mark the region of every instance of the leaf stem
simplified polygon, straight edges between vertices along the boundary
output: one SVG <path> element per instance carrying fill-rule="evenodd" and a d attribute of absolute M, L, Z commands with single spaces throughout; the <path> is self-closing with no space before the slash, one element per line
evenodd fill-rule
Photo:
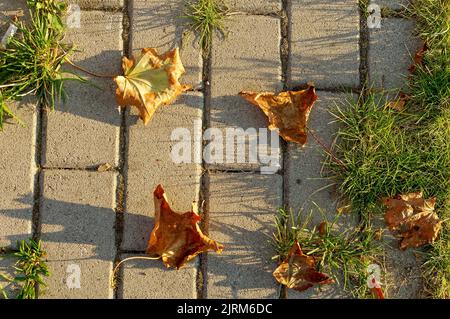
<path fill-rule="evenodd" d="M 157 260 L 161 258 L 162 257 L 150 257 L 138 256 L 134 256 L 136 257 L 131 257 L 121 260 L 115 267 L 113 271 L 112 278 L 111 286 L 114 286 L 114 281 L 116 273 L 121 264 L 127 261 L 134 260 Z"/>
<path fill-rule="evenodd" d="M 83 72 L 96 77 L 103 78 L 108 78 L 112 79 L 116 77 L 115 75 L 110 75 L 98 74 L 85 69 L 75 64 L 69 59 L 66 57 L 63 59 L 72 66 L 77 69 Z"/>
<path fill-rule="evenodd" d="M 328 155 L 330 155 L 333 160 L 344 169 L 346 169 L 346 167 L 344 163 L 334 155 L 332 151 L 315 135 L 315 133 L 306 126 L 307 131 L 309 132 L 314 139 L 325 151 Z"/>

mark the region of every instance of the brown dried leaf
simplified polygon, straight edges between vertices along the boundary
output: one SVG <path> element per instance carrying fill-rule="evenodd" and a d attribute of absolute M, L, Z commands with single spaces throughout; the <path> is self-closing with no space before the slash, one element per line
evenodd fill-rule
<path fill-rule="evenodd" d="M 425 54 L 428 50 L 428 46 L 425 42 L 424 44 L 416 53 L 414 57 L 414 62 L 409 66 L 408 71 L 412 73 L 414 73 L 418 65 L 423 65 L 423 59 Z"/>
<path fill-rule="evenodd" d="M 161 257 L 166 267 L 174 267 L 178 269 L 182 267 L 197 255 L 208 250 L 213 250 L 220 253 L 224 247 L 203 234 L 198 224 L 201 219 L 199 215 L 192 211 L 187 212 L 182 214 L 174 212 L 170 207 L 166 195 L 162 186 L 158 185 L 154 192 L 155 216 L 155 223 L 151 233 L 146 252 L 150 255 L 157 255 Z"/>
<path fill-rule="evenodd" d="M 154 48 L 144 48 L 138 61 L 128 59 L 123 56 L 122 65 L 124 76 L 118 76 L 114 78 L 117 85 L 116 94 L 117 101 L 120 106 L 125 106 L 132 105 L 137 107 L 140 113 L 140 117 L 143 121 L 145 125 L 150 121 L 155 111 L 162 105 L 166 105 L 172 102 L 184 91 L 190 89 L 190 87 L 179 84 L 179 79 L 185 70 L 181 61 L 178 48 L 159 56 Z"/>
<path fill-rule="evenodd" d="M 402 92 L 401 92 L 398 98 L 396 100 L 388 102 L 388 107 L 398 111 L 400 112 L 404 110 L 406 102 L 409 100 L 410 100 L 410 96 Z"/>
<path fill-rule="evenodd" d="M 314 286 L 334 283 L 334 280 L 327 275 L 315 270 L 316 264 L 314 257 L 303 254 L 303 253 L 297 240 L 291 248 L 287 258 L 283 261 L 273 273 L 273 275 L 278 282 L 292 289 L 299 291 L 304 291 Z"/>
<path fill-rule="evenodd" d="M 279 129 L 279 134 L 284 140 L 298 143 L 304 145 L 307 140 L 307 123 L 309 115 L 314 103 L 317 99 L 314 86 L 310 85 L 306 90 L 298 91 L 290 91 L 282 92 L 277 95 L 269 92 L 260 92 L 262 93 L 243 91 L 238 94 L 249 102 L 259 107 L 269 119 L 269 130 Z"/>
<path fill-rule="evenodd" d="M 383 203 L 387 208 L 385 215 L 385 221 L 391 231 L 399 231 L 402 240 L 400 244 L 400 249 L 404 249 L 418 247 L 428 243 L 433 243 L 437 237 L 441 227 L 442 222 L 434 211 L 434 207 L 436 202 L 435 198 L 424 200 L 422 192 L 416 192 L 407 194 L 399 195 L 393 198 L 384 199 Z"/>

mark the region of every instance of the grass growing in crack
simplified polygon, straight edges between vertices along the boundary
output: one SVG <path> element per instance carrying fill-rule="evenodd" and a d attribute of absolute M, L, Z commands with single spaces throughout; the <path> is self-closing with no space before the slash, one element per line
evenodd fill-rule
<path fill-rule="evenodd" d="M 1 278 L 10 285 L 14 285 L 21 288 L 16 298 L 19 299 L 36 299 L 38 286 L 46 286 L 43 277 L 48 277 L 50 274 L 44 259 L 46 255 L 41 246 L 41 242 L 30 239 L 29 242 L 21 241 L 18 245 L 19 251 L 9 255 L 18 259 L 14 266 L 15 272 L 15 277 L 11 277 L 0 273 Z M 0 293 L 5 299 L 9 299 L 5 288 L 0 286 Z"/>
<path fill-rule="evenodd" d="M 319 271 L 323 271 L 332 275 L 337 283 L 342 277 L 344 290 L 357 298 L 371 298 L 371 293 L 367 285 L 368 272 L 367 271 L 369 265 L 373 263 L 379 263 L 380 251 L 379 247 L 374 241 L 374 234 L 369 227 L 349 229 L 342 232 L 338 232 L 333 229 L 339 219 L 339 214 L 331 221 L 327 220 L 322 211 L 322 214 L 327 226 L 322 234 L 317 231 L 315 227 L 310 227 L 310 214 L 303 222 L 300 214 L 294 217 L 294 214 L 283 209 L 279 209 L 275 222 L 276 229 L 272 237 L 272 244 L 277 254 L 272 259 L 284 260 L 295 241 L 298 240 L 305 254 L 317 257 L 319 261 L 317 266 Z"/>
<path fill-rule="evenodd" d="M 445 0 L 415 0 L 406 10 L 408 16 L 414 18 L 417 23 L 416 33 L 427 45 L 428 49 L 425 53 L 422 64 L 416 65 L 416 70 L 409 76 L 407 93 L 410 97 L 403 112 L 398 112 L 387 108 L 385 100 L 370 92 L 367 99 L 349 100 L 345 105 L 337 106 L 333 113 L 341 126 L 337 136 L 335 150 L 345 165 L 345 169 L 329 161 L 330 167 L 336 178 L 341 183 L 340 190 L 349 199 L 353 211 L 363 216 L 367 222 L 372 213 L 382 212 L 379 202 L 381 197 L 422 190 L 427 198 L 437 197 L 436 210 L 441 219 L 445 221 L 438 240 L 434 244 L 426 246 L 422 251 L 425 260 L 423 267 L 425 289 L 427 296 L 438 298 L 450 298 L 450 227 L 448 221 L 450 217 L 450 33 L 450 3 Z"/>
<path fill-rule="evenodd" d="M 188 20 L 188 24 L 191 31 L 198 35 L 199 39 L 199 43 L 202 49 L 204 54 L 207 54 L 210 50 L 211 45 L 214 33 L 217 32 L 222 35 L 225 35 L 224 21 L 226 16 L 227 9 L 223 2 L 219 0 L 199 0 L 188 2 L 186 6 L 185 18 Z"/>
<path fill-rule="evenodd" d="M 31 20 L 29 24 L 22 22 L 14 23 L 18 28 L 17 35 L 10 38 L 5 49 L 0 50 L 0 130 L 3 126 L 3 122 L 8 116 L 18 120 L 7 106 L 7 102 L 18 100 L 27 95 L 36 94 L 38 104 L 53 109 L 58 99 L 64 97 L 63 85 L 66 79 L 61 71 L 61 67 L 70 51 L 69 47 L 61 44 L 64 34 L 64 26 L 61 19 L 66 7 L 65 3 L 52 0 L 28 0 L 27 3 L 30 9 Z"/>

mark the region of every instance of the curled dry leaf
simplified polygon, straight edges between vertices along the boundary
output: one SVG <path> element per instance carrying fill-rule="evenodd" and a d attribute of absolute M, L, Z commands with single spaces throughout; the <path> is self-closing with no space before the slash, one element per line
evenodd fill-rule
<path fill-rule="evenodd" d="M 278 282 L 292 289 L 299 291 L 303 291 L 315 286 L 333 283 L 335 281 L 327 275 L 323 273 L 316 271 L 316 263 L 314 257 L 306 255 L 302 252 L 302 250 L 297 240 L 291 248 L 287 257 L 278 267 L 273 273 L 273 275 Z"/>
<path fill-rule="evenodd" d="M 393 198 L 384 199 L 383 203 L 387 208 L 385 215 L 385 220 L 387 225 L 391 231 L 399 231 L 402 240 L 400 244 L 400 249 L 404 249 L 418 247 L 428 243 L 433 243 L 437 237 L 442 225 L 442 222 L 434 211 L 434 207 L 436 202 L 435 198 L 424 200 L 422 192 L 416 192 L 407 194 L 399 195 Z"/>
<path fill-rule="evenodd" d="M 154 192 L 155 216 L 155 223 L 151 233 L 146 252 L 150 255 L 159 255 L 166 267 L 174 267 L 178 269 L 182 267 L 197 255 L 208 250 L 213 250 L 220 253 L 223 249 L 222 245 L 209 238 L 203 234 L 198 224 L 201 219 L 199 215 L 192 211 L 180 214 L 171 209 L 162 186 L 158 185 Z"/>
<path fill-rule="evenodd" d="M 265 114 L 268 118 L 269 122 L 269 129 L 274 130 L 279 128 L 279 133 L 282 138 L 287 141 L 294 142 L 304 145 L 307 141 L 307 123 L 309 115 L 314 103 L 317 99 L 314 86 L 310 85 L 306 90 L 298 91 L 290 91 L 282 92 L 277 95 L 269 92 L 261 92 L 261 93 L 245 91 L 240 92 L 239 95 L 251 103 L 259 107 Z"/>
<path fill-rule="evenodd" d="M 137 62 L 124 57 L 122 61 L 122 67 L 125 75 L 113 78 L 117 85 L 116 94 L 117 101 L 120 106 L 125 106 L 132 105 L 138 107 L 140 114 L 145 126 L 151 119 L 158 107 L 171 103 L 184 91 L 190 89 L 190 86 L 184 86 L 179 83 L 179 79 L 185 70 L 181 61 L 178 48 L 159 56 L 154 48 L 144 48 Z"/>

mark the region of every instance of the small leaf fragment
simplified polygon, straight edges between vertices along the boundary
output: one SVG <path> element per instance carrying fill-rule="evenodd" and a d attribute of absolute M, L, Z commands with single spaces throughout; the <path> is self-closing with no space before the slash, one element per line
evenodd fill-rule
<path fill-rule="evenodd" d="M 306 255 L 302 252 L 302 250 L 297 240 L 291 248 L 287 257 L 278 267 L 273 273 L 274 278 L 280 283 L 292 289 L 299 291 L 303 291 L 315 286 L 334 283 L 334 280 L 326 274 L 316 271 L 316 263 L 314 257 Z"/>
<path fill-rule="evenodd" d="M 290 91 L 282 92 L 277 95 L 270 92 L 263 92 L 259 93 L 255 92 L 245 91 L 240 92 L 239 95 L 251 103 L 259 107 L 265 114 L 268 118 L 269 122 L 269 129 L 273 130 L 278 129 L 281 137 L 288 142 L 294 142 L 303 145 L 307 143 L 307 123 L 311 109 L 318 98 L 313 85 L 309 85 L 307 89 L 300 91 Z"/>
<path fill-rule="evenodd" d="M 158 185 L 154 192 L 155 216 L 155 221 L 153 229 L 151 233 L 146 252 L 150 255 L 157 255 L 161 257 L 163 262 L 166 267 L 174 267 L 178 269 L 182 268 L 185 264 L 199 254 L 208 250 L 213 250 L 220 253 L 224 247 L 203 234 L 198 224 L 201 219 L 199 215 L 192 211 L 181 214 L 173 211 L 170 207 L 164 190 L 162 186 Z"/>

